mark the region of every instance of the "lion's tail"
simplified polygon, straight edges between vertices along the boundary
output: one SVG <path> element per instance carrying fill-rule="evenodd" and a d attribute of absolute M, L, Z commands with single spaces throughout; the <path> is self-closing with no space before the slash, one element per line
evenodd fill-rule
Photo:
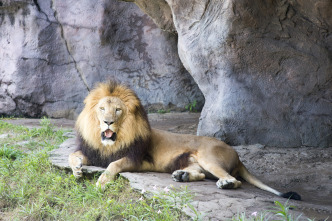
<path fill-rule="evenodd" d="M 279 196 L 286 198 L 297 200 L 301 200 L 301 196 L 295 192 L 292 192 L 282 193 L 270 187 L 263 183 L 250 173 L 242 163 L 240 161 L 239 174 L 244 180 L 245 180 L 251 184 L 261 189 L 272 193 Z"/>

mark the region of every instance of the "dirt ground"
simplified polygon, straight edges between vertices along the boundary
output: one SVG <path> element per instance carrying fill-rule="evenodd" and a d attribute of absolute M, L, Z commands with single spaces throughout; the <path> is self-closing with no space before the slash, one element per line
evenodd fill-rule
<path fill-rule="evenodd" d="M 286 148 L 265 147 L 259 144 L 254 145 L 238 146 L 234 147 L 239 154 L 242 161 L 249 170 L 265 183 L 272 187 L 284 192 L 292 190 L 298 192 L 302 197 L 302 201 L 293 201 L 289 202 L 296 207 L 294 210 L 295 214 L 303 213 L 301 220 L 307 220 L 306 217 L 317 220 L 332 220 L 332 147 L 328 148 L 314 148 L 308 147 Z M 283 202 L 283 199 L 266 192 L 258 189 L 245 182 L 241 189 L 233 190 L 220 190 L 216 188 L 215 181 L 208 180 L 186 184 L 196 193 L 194 205 L 197 210 L 206 212 L 206 219 L 213 220 L 226 220 L 231 218 L 235 214 L 240 211 L 246 211 L 247 214 L 257 211 L 269 209 L 275 200 Z M 168 113 L 166 114 L 149 114 L 149 119 L 152 127 L 179 133 L 186 133 L 195 134 L 199 118 L 199 113 Z M 143 188 L 148 189 L 156 185 L 181 185 L 172 181 L 169 174 L 143 173 L 124 173 L 124 176 L 128 178 L 135 188 Z M 6 122 L 33 127 L 39 126 L 39 120 L 33 119 L 11 119 Z M 58 127 L 73 129 L 74 125 L 74 121 L 63 119 L 53 119 L 50 121 Z"/>

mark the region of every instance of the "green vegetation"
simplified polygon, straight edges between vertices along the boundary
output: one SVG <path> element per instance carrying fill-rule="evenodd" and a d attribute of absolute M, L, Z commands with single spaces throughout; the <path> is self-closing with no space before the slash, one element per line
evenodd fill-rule
<path fill-rule="evenodd" d="M 170 113 L 170 110 L 160 109 L 156 111 L 158 112 L 156 113 L 161 114 Z"/>
<path fill-rule="evenodd" d="M 102 192 L 94 187 L 98 176 L 77 181 L 70 172 L 57 169 L 48 160 L 49 152 L 65 140 L 63 129 L 56 130 L 47 118 L 40 121 L 41 127 L 31 129 L 21 126 L 16 126 L 0 120 L 0 174 L 0 212 L 1 220 L 117 220 L 190 220 L 180 209 L 187 207 L 199 215 L 189 203 L 193 197 L 187 189 L 175 190 L 169 187 L 161 190 L 161 194 L 156 194 L 147 198 L 141 193 L 133 191 L 126 180 L 120 177 L 117 181 L 107 186 L 106 191 Z"/>
<path fill-rule="evenodd" d="M 193 102 L 186 105 L 185 108 L 187 111 L 192 112 L 196 112 L 197 110 L 196 111 L 197 102 L 195 99 Z"/>
<path fill-rule="evenodd" d="M 260 213 L 259 212 L 255 212 L 249 215 L 247 215 L 244 213 L 237 214 L 237 215 L 233 217 L 232 221 L 270 221 L 268 220 L 275 221 L 294 221 L 303 220 L 300 214 L 296 219 L 290 212 L 290 210 L 295 207 L 293 206 L 288 205 L 288 201 L 287 200 L 285 204 L 280 203 L 279 201 L 275 201 L 275 206 L 270 210 L 264 211 Z M 313 221 L 309 219 L 308 219 L 308 221 Z"/>

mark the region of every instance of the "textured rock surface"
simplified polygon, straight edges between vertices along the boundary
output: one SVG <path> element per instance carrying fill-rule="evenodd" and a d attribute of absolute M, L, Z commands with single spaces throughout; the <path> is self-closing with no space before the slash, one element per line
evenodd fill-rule
<path fill-rule="evenodd" d="M 149 15 L 158 26 L 160 28 L 171 33 L 176 33 L 176 30 L 174 25 L 173 20 L 171 9 L 165 0 L 121 0 L 119 1 L 129 2 L 133 2 L 141 8 L 145 13 Z"/>
<path fill-rule="evenodd" d="M 206 99 L 197 134 L 215 136 L 234 144 L 249 144 L 260 143 L 269 145 L 285 147 L 304 146 L 319 146 L 323 147 L 332 146 L 332 20 L 331 13 L 332 3 L 328 1 L 307 1 L 293 0 L 263 1 L 229 0 L 225 1 L 217 0 L 167 0 L 172 10 L 174 23 L 179 36 L 178 47 L 180 57 L 185 67 L 192 75 L 202 91 Z"/>
<path fill-rule="evenodd" d="M 1 57 L 3 61 L 0 65 L 0 112 L 37 116 L 44 113 L 54 117 L 64 116 L 73 118 L 82 106 L 81 101 L 95 82 L 110 77 L 132 85 L 145 105 L 159 109 L 164 105 L 181 107 L 197 99 L 202 105 L 203 99 L 197 87 L 184 68 L 192 75 L 206 99 L 198 130 L 199 135 L 215 136 L 233 145 L 258 143 L 281 147 L 313 146 L 324 147 L 332 146 L 332 19 L 331 14 L 332 2 L 324 0 L 279 0 L 275 1 L 219 0 L 124 0 L 136 3 L 151 19 L 131 3 L 120 3 L 114 0 L 93 2 L 86 0 L 80 2 L 59 0 L 52 1 L 8 1 L 1 1 Z M 26 85 L 39 85 L 35 89 Z M 177 50 L 184 67 L 176 54 Z M 167 31 L 162 33 L 157 27 Z"/>
<path fill-rule="evenodd" d="M 132 86 L 142 100 L 143 104 L 149 108 L 159 109 L 164 108 L 183 109 L 186 104 L 198 101 L 197 108 L 202 107 L 204 99 L 200 91 L 190 75 L 185 69 L 179 59 L 176 45 L 177 37 L 173 34 L 160 30 L 157 25 L 134 4 L 119 2 L 115 0 L 107 1 L 100 0 L 96 1 L 82 0 L 84 1 L 46 0 L 15 1 L 3 0 L 0 5 L 0 81 L 0 114 L 29 116 L 34 117 L 45 115 L 52 117 L 63 117 L 74 118 L 82 108 L 82 102 L 84 98 L 96 82 L 114 79 Z"/>
<path fill-rule="evenodd" d="M 192 75 L 202 91 L 206 99 L 198 131 L 200 135 L 212 135 L 223 139 L 232 144 L 259 143 L 270 145 L 287 147 L 302 146 L 332 146 L 332 16 L 332 3 L 328 1 L 257 1 L 253 2 L 241 1 L 180 0 L 182 1 L 167 0 L 172 10 L 174 22 L 179 36 L 178 45 L 180 57 L 185 67 Z"/>
<path fill-rule="evenodd" d="M 307 1 L 295 0 L 262 1 L 232 0 L 224 1 L 220 0 L 166 0 L 171 8 L 174 24 L 179 37 L 178 42 L 179 55 L 184 65 L 194 78 L 205 96 L 206 100 L 197 134 L 218 137 L 232 144 L 260 143 L 284 147 L 305 146 L 319 146 L 323 147 L 332 146 L 332 19 L 331 14 L 332 2 L 323 0 L 311 0 Z"/>

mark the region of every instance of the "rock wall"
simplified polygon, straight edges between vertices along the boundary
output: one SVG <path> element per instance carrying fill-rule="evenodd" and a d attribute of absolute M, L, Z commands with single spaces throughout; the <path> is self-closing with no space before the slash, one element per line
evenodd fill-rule
<path fill-rule="evenodd" d="M 325 147 L 332 146 L 332 2 L 324 0 L 260 0 L 256 1 L 238 0 L 125 0 L 137 3 L 142 12 L 132 3 L 122 3 L 115 0 L 103 1 L 46 0 L 13 1 L 0 1 L 0 59 L 0 112 L 36 116 L 46 114 L 52 117 L 74 117 L 82 106 L 82 100 L 94 83 L 109 77 L 130 84 L 137 92 L 146 106 L 163 105 L 181 107 L 196 100 L 203 104 L 203 97 L 188 73 L 192 76 L 205 97 L 205 103 L 199 123 L 198 134 L 218 137 L 233 145 L 258 143 L 282 147 L 313 146 Z"/>
<path fill-rule="evenodd" d="M 203 106 L 204 98 L 193 79 L 183 66 L 177 53 L 177 35 L 159 30 L 157 25 L 134 4 L 119 2 L 115 0 L 82 1 L 70 0 L 0 0 L 0 114 L 36 117 L 41 116 L 75 118 L 82 108 L 84 98 L 96 82 L 112 79 L 128 84 L 137 92 L 143 103 L 149 110 L 162 109 L 184 109 L 185 105 L 192 103 L 196 100 L 198 109 Z"/>
<path fill-rule="evenodd" d="M 260 144 L 286 147 L 305 146 L 316 146 L 325 147 L 332 146 L 332 2 L 323 0 L 260 0 L 256 1 L 240 0 L 166 0 L 171 10 L 173 20 L 178 36 L 178 52 L 183 64 L 198 84 L 204 95 L 206 100 L 202 113 L 198 130 L 198 134 L 218 137 L 233 145 L 262 143 Z"/>

